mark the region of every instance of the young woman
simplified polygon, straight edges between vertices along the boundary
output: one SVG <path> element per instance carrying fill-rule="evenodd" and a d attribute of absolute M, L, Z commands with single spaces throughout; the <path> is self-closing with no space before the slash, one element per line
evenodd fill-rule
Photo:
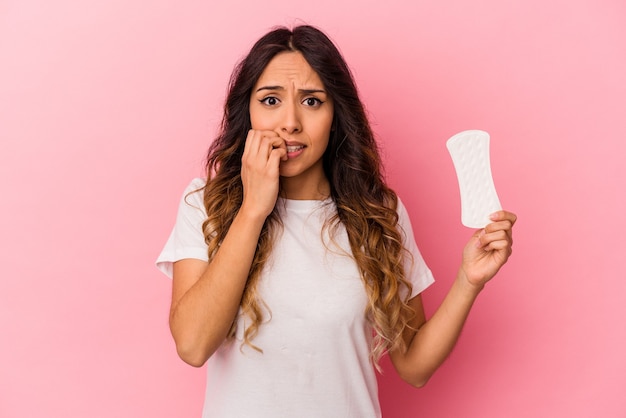
<path fill-rule="evenodd" d="M 375 370 L 382 354 L 387 353 L 400 376 L 415 387 L 423 386 L 452 350 L 475 298 L 510 256 L 515 215 L 504 210 L 492 215 L 493 222 L 473 235 L 463 251 L 462 263 L 449 293 L 432 317 L 426 321 L 420 293 L 434 281 L 416 245 L 406 209 L 383 177 L 379 152 L 349 69 L 334 44 L 317 28 L 303 26 L 273 30 L 259 40 L 232 74 L 220 135 L 212 142 L 207 156 L 206 179 L 194 179 L 185 191 L 173 231 L 157 262 L 159 267 L 173 278 L 170 326 L 180 358 L 194 366 L 209 365 L 203 417 L 380 417 Z"/>

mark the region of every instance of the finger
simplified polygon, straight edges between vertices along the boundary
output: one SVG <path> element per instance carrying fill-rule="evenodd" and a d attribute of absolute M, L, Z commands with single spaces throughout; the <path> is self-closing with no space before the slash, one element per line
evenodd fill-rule
<path fill-rule="evenodd" d="M 269 152 L 268 156 L 270 157 L 274 155 L 278 155 L 278 159 L 287 159 L 287 149 L 285 140 L 279 136 L 278 136 L 268 138 L 269 146 Z"/>
<path fill-rule="evenodd" d="M 285 146 L 281 147 L 280 145 L 279 147 L 273 148 L 271 152 L 270 153 L 268 160 L 268 165 L 273 165 L 277 166 L 279 165 L 281 160 L 287 160 L 287 151 Z"/>
<path fill-rule="evenodd" d="M 477 242 L 476 246 L 479 248 L 482 248 L 486 250 L 493 249 L 501 249 L 507 246 L 512 246 L 512 241 L 507 231 L 501 230 L 493 232 L 488 232 L 485 228 L 477 234 Z"/>
<path fill-rule="evenodd" d="M 501 210 L 501 211 L 494 212 L 494 213 L 490 215 L 490 219 L 495 222 L 500 221 L 510 221 L 513 226 L 517 220 L 517 215 L 511 212 L 505 210 Z"/>
<path fill-rule="evenodd" d="M 474 244 L 476 248 L 483 248 L 486 242 L 486 239 L 482 238 L 486 236 L 486 231 L 485 229 L 481 229 L 481 230 L 476 231 L 473 237 L 475 239 L 475 243 Z"/>
<path fill-rule="evenodd" d="M 256 130 L 249 130 L 247 135 L 242 158 L 242 170 L 246 170 L 248 173 L 261 172 L 264 170 L 268 162 L 269 152 L 270 145 L 264 144 L 264 132 Z"/>
<path fill-rule="evenodd" d="M 507 232 L 508 237 L 512 240 L 512 230 L 515 223 L 517 219 L 516 215 L 510 212 L 500 211 L 492 215 L 493 222 L 487 225 L 485 229 L 488 233 L 493 232 L 500 230 L 503 230 Z M 503 220 L 498 220 L 501 218 Z"/>
<path fill-rule="evenodd" d="M 492 252 L 490 251 L 500 252 L 504 254 L 508 257 L 512 252 L 512 246 L 509 240 L 504 239 L 502 240 L 497 240 L 491 241 L 488 245 L 484 247 L 486 251 Z"/>
<path fill-rule="evenodd" d="M 252 129 L 248 131 L 244 153 L 248 151 L 247 155 L 251 157 L 261 155 L 265 156 L 267 158 L 271 149 L 271 141 L 275 141 L 280 140 L 277 133 L 270 131 L 264 131 Z"/>
<path fill-rule="evenodd" d="M 258 155 L 265 158 L 266 160 L 269 159 L 271 154 L 274 149 L 282 148 L 286 151 L 286 147 L 285 140 L 280 137 L 276 132 L 270 131 L 259 131 L 258 135 L 260 136 L 258 147 Z"/>
<path fill-rule="evenodd" d="M 503 231 L 512 230 L 513 225 L 511 221 L 508 220 L 493 222 L 484 227 L 484 229 L 489 233 L 499 231 Z"/>
<path fill-rule="evenodd" d="M 244 145 L 244 150 L 242 155 L 242 159 L 244 160 L 250 156 L 251 150 L 253 146 L 252 143 L 254 142 L 252 138 L 254 137 L 255 133 L 255 131 L 251 130 L 249 130 L 246 136 L 246 139 Z"/>
<path fill-rule="evenodd" d="M 259 161 L 259 155 L 263 156 L 262 157 L 262 161 L 266 161 L 268 156 L 267 152 L 267 145 L 263 145 L 264 132 L 262 131 L 254 130 L 250 129 L 248 133 L 246 139 L 244 150 L 243 158 L 248 160 L 250 162 Z"/>
<path fill-rule="evenodd" d="M 484 251 L 489 252 L 500 252 L 504 254 L 508 257 L 512 252 L 512 248 L 509 242 L 505 240 L 497 240 L 499 241 L 494 241 L 483 247 Z"/>
<path fill-rule="evenodd" d="M 263 169 L 270 167 L 273 171 L 278 169 L 281 160 L 287 159 L 287 150 L 285 141 L 275 131 L 270 131 L 250 130 L 246 139 L 246 146 L 244 150 L 244 159 L 250 164 L 255 166 L 259 169 Z"/>

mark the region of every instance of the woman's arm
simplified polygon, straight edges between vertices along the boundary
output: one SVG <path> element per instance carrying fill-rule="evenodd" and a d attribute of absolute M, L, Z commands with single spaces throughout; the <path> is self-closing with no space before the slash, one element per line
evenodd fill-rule
<path fill-rule="evenodd" d="M 403 337 L 407 345 L 406 352 L 396 350 L 390 353 L 390 357 L 400 376 L 409 383 L 417 387 L 423 386 L 448 356 L 456 343 L 475 299 L 488 281 L 493 277 L 508 259 L 512 251 L 512 229 L 517 217 L 510 212 L 499 211 L 492 218 L 493 222 L 472 237 L 463 252 L 463 261 L 452 287 L 437 310 L 426 322 L 421 298 L 419 295 L 409 301 L 416 314 L 409 324 L 414 330 L 406 329 Z"/>
<path fill-rule="evenodd" d="M 172 297 L 170 313 L 170 329 L 176 344 L 177 351 L 182 360 L 196 367 L 202 366 L 224 340 L 237 314 L 264 219 L 256 219 L 240 212 L 234 220 L 228 233 L 213 260 L 209 263 L 195 259 L 184 259 L 174 263 Z"/>
<path fill-rule="evenodd" d="M 176 344 L 178 355 L 188 364 L 199 367 L 204 364 L 225 339 L 238 311 L 264 222 L 273 209 L 278 195 L 279 171 L 280 160 L 286 156 L 285 142 L 272 132 L 260 131 L 249 131 L 242 159 L 241 174 L 244 192 L 243 202 L 218 250 L 209 263 L 195 259 L 184 259 L 174 263 L 172 298 L 170 312 L 170 329 Z"/>

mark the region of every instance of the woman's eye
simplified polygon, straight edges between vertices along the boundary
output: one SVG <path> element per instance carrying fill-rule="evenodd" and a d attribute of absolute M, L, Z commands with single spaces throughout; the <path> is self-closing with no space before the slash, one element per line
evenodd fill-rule
<path fill-rule="evenodd" d="M 259 101 L 262 103 L 269 106 L 274 106 L 279 103 L 277 98 L 272 96 L 269 96 Z"/>
<path fill-rule="evenodd" d="M 323 103 L 320 99 L 312 97 L 308 98 L 306 98 L 303 103 L 307 106 L 313 107 L 317 107 L 321 105 Z"/>

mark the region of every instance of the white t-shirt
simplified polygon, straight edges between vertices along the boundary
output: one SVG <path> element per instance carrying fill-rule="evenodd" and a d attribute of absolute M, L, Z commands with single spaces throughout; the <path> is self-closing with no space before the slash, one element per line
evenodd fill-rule
<path fill-rule="evenodd" d="M 258 289 L 260 296 L 267 306 L 265 318 L 253 343 L 264 351 L 260 353 L 250 347 L 241 345 L 246 319 L 240 314 L 237 320 L 236 339 L 224 342 L 207 362 L 207 383 L 203 417 L 235 418 L 377 417 L 381 416 L 375 372 L 369 357 L 373 329 L 364 314 L 367 302 L 367 296 L 356 265 L 352 258 L 345 229 L 341 227 L 333 242 L 321 233 L 324 222 L 336 209 L 332 200 L 316 201 L 279 199 L 278 206 L 284 227 L 260 278 Z M 171 277 L 173 262 L 185 258 L 208 259 L 201 226 L 206 216 L 201 192 L 187 194 L 203 187 L 206 180 L 195 178 L 188 187 L 181 202 L 175 226 L 157 262 L 158 268 Z M 408 259 L 406 266 L 407 277 L 413 285 L 413 296 L 421 292 L 434 281 L 415 243 L 407 212 L 400 201 L 398 206 L 399 224 L 404 231 L 405 245 L 413 256 L 413 265 Z"/>

